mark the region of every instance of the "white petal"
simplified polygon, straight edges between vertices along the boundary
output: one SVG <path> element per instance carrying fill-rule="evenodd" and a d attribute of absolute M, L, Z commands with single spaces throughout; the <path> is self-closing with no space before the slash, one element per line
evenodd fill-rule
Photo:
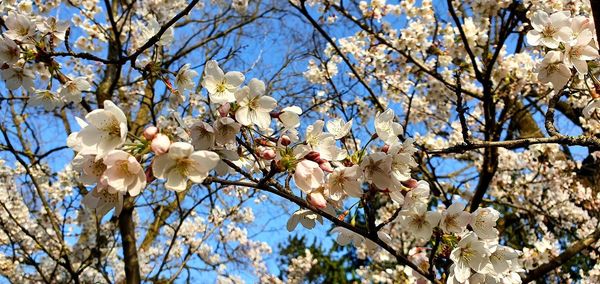
<path fill-rule="evenodd" d="M 264 82 L 255 78 L 254 78 L 249 81 L 248 86 L 252 95 L 262 95 L 265 93 L 266 87 Z"/>
<path fill-rule="evenodd" d="M 211 60 L 206 63 L 204 72 L 207 76 L 211 76 L 212 77 L 216 80 L 218 81 L 222 81 L 224 77 L 224 73 L 222 69 L 218 66 L 218 64 L 215 60 Z"/>
<path fill-rule="evenodd" d="M 273 98 L 269 96 L 261 96 L 258 101 L 258 105 L 256 109 L 263 112 L 269 112 L 273 110 L 277 105 L 277 101 Z"/>
<path fill-rule="evenodd" d="M 156 178 L 165 179 L 166 179 L 169 170 L 170 171 L 175 165 L 175 161 L 168 156 L 167 154 L 162 154 L 164 155 L 159 155 L 154 157 L 152 164 L 152 168 L 153 174 Z"/>
<path fill-rule="evenodd" d="M 243 82 L 245 80 L 245 76 L 240 72 L 234 71 L 230 72 L 227 72 L 225 75 L 225 80 L 227 84 L 230 87 L 236 88 L 240 86 Z"/>
<path fill-rule="evenodd" d="M 184 142 L 175 142 L 170 145 L 169 149 L 168 154 L 171 159 L 178 159 L 188 157 L 193 153 L 193 147 L 191 144 Z"/>
<path fill-rule="evenodd" d="M 202 151 L 197 151 L 190 155 L 190 158 L 196 162 L 196 169 L 201 172 L 208 172 L 216 167 L 216 166 L 220 160 L 220 156 L 216 153 L 211 151 L 201 150 Z"/>
<path fill-rule="evenodd" d="M 187 179 L 183 176 L 177 171 L 173 170 L 168 173 L 167 179 L 167 183 L 166 181 L 165 186 L 167 189 L 178 191 L 182 191 L 186 189 L 187 187 Z"/>

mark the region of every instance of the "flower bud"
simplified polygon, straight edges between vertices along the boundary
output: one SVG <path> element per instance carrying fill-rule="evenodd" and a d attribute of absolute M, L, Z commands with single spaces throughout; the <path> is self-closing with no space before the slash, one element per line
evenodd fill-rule
<path fill-rule="evenodd" d="M 382 147 L 381 151 L 387 154 L 389 150 L 390 146 L 387 144 L 386 144 Z"/>
<path fill-rule="evenodd" d="M 274 150 L 270 148 L 265 148 L 259 153 L 260 157 L 266 160 L 271 160 L 275 158 L 276 156 L 276 154 Z"/>
<path fill-rule="evenodd" d="M 328 161 L 323 159 L 319 159 L 317 162 L 322 170 L 326 172 L 331 173 L 334 171 L 331 165 Z"/>
<path fill-rule="evenodd" d="M 154 126 L 149 126 L 144 130 L 143 135 L 146 139 L 150 141 L 151 140 L 158 134 L 158 128 Z"/>
<path fill-rule="evenodd" d="M 289 136 L 286 135 L 282 135 L 279 140 L 281 145 L 286 146 L 290 145 L 291 144 L 291 140 Z"/>
<path fill-rule="evenodd" d="M 154 138 L 151 143 L 151 148 L 154 153 L 158 155 L 163 154 L 167 152 L 171 143 L 171 142 L 167 135 L 160 133 L 154 137 Z"/>
<path fill-rule="evenodd" d="M 322 209 L 323 209 L 327 206 L 327 202 L 325 199 L 325 198 L 322 193 L 317 191 L 317 192 L 310 193 L 308 196 L 308 200 L 310 204 L 317 208 Z"/>
<path fill-rule="evenodd" d="M 268 139 L 260 137 L 261 138 L 258 138 L 254 139 L 255 143 L 262 146 L 274 146 Z"/>
<path fill-rule="evenodd" d="M 223 103 L 218 109 L 218 111 L 221 117 L 227 117 L 231 108 L 231 107 L 230 103 Z"/>
<path fill-rule="evenodd" d="M 410 180 L 404 181 L 403 180 L 402 184 L 407 187 L 413 189 L 411 188 L 416 188 L 418 184 L 417 180 L 413 179 L 408 179 Z"/>
<path fill-rule="evenodd" d="M 312 151 L 307 154 L 306 154 L 304 158 L 308 160 L 310 160 L 316 162 L 320 159 L 320 155 L 319 153 L 315 151 Z"/>

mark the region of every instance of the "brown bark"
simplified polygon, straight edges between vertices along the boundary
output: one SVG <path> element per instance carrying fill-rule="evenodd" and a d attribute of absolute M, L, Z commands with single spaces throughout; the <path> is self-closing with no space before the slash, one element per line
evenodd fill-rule
<path fill-rule="evenodd" d="M 133 197 L 127 196 L 124 201 L 123 208 L 118 221 L 121 234 L 123 249 L 125 273 L 126 275 L 126 279 L 125 283 L 129 284 L 140 283 L 141 279 L 136 245 L 135 226 L 133 219 L 133 214 L 134 208 Z"/>

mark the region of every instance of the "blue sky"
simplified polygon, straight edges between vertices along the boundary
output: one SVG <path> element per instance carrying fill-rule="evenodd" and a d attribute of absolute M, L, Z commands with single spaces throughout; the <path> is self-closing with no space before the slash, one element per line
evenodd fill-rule
<path fill-rule="evenodd" d="M 271 77 L 283 62 L 286 54 L 291 50 L 298 48 L 292 41 L 286 41 L 288 34 L 271 30 L 276 26 L 282 23 L 275 19 L 270 19 L 247 29 L 254 29 L 255 33 L 253 37 L 244 37 L 238 58 L 226 64 L 223 69 L 245 71 L 247 80 L 256 77 L 263 80 Z M 291 235 L 296 234 L 306 235 L 310 241 L 315 238 L 322 241 L 326 247 L 331 246 L 334 237 L 326 235 L 330 226 L 328 222 L 312 230 L 306 230 L 300 226 L 292 233 L 287 232 L 285 225 L 289 216 L 297 207 L 288 202 L 289 213 L 279 206 L 263 203 L 256 205 L 253 201 L 246 204 L 253 208 L 256 218 L 256 223 L 248 228 L 250 235 L 255 235 L 255 240 L 264 241 L 270 244 L 274 251 L 273 255 L 269 256 L 267 262 L 271 271 L 277 275 L 280 268 L 275 260 L 277 253 L 277 246 Z M 66 137 L 60 121 L 55 117 L 45 114 L 40 110 L 36 108 L 33 127 L 39 131 L 43 147 L 42 151 L 65 145 Z M 67 149 L 55 153 L 47 157 L 46 162 L 56 171 L 62 169 L 72 158 L 72 151 Z M 286 29 L 291 30 L 301 38 L 304 34 L 307 38 L 312 34 L 313 30 L 311 26 L 301 23 L 299 19 L 294 17 L 288 17 L 285 21 Z M 203 69 L 202 63 L 206 60 L 201 51 L 174 65 L 174 68 L 189 62 L 200 74 Z M 560 115 L 557 119 L 558 128 L 569 134 L 579 134 L 578 129 Z M 307 58 L 302 58 L 293 62 L 287 69 L 289 73 L 297 73 L 306 70 Z M 338 38 L 353 34 L 353 30 L 338 27 L 331 30 L 334 37 Z M 55 13 L 63 20 L 70 18 L 73 9 L 61 7 Z M 446 3 L 442 1 L 438 2 L 434 1 L 439 15 L 446 16 Z M 583 158 L 587 153 L 587 149 L 580 147 L 571 147 L 574 154 Z M 446 164 L 442 169 L 448 172 L 455 170 L 461 165 L 455 162 Z M 0 157 L 14 163 L 13 157 L 8 152 L 0 152 Z M 3 102 L 0 117 L 9 118 L 8 109 Z M 287 95 L 279 90 L 270 95 L 282 100 Z M 72 29 L 71 43 L 80 35 L 77 29 Z M 245 273 L 241 275 L 247 280 L 251 281 L 256 280 L 251 273 Z M 424 132 L 428 129 L 412 127 L 409 132 Z M 405 17 L 400 17 L 395 24 L 402 26 L 405 22 Z M 71 112 L 67 112 L 75 131 L 76 127 Z M 268 196 L 277 202 L 286 203 L 278 197 L 270 195 Z M 216 56 L 217 60 L 229 51 L 224 49 Z M 164 86 L 160 82 L 157 86 L 159 94 L 164 90 Z M 402 115 L 402 110 L 396 106 L 392 106 L 398 115 Z M 181 30 L 182 35 L 194 32 L 193 30 Z M 514 45 L 515 39 L 511 38 L 508 42 L 508 46 Z M 302 78 L 294 78 L 288 83 L 293 84 Z M 357 87 L 352 90 L 361 94 L 361 88 Z M 372 130 L 372 123 L 369 121 L 368 128 Z M 315 119 L 309 119 L 307 123 L 312 123 Z M 305 123 L 300 128 L 304 128 L 309 124 Z M 540 115 L 536 115 L 536 119 L 541 119 Z M 99 53 L 104 57 L 105 51 Z M 205 275 L 194 275 L 199 278 Z M 100 17 L 99 22 L 105 21 Z"/>

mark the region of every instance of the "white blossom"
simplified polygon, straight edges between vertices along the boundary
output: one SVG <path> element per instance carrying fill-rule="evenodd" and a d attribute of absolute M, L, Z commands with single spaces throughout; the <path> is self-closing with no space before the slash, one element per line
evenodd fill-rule
<path fill-rule="evenodd" d="M 486 266 L 489 262 L 489 254 L 483 242 L 478 240 L 477 235 L 472 232 L 468 232 L 467 234 L 463 235 L 456 248 L 451 252 L 450 257 L 454 264 L 452 270 L 457 281 L 460 283 L 467 281 L 472 274 L 472 270 L 479 272 L 483 271 Z"/>
<path fill-rule="evenodd" d="M 195 70 L 191 70 L 190 67 L 191 66 L 188 62 L 188 64 L 183 65 L 178 72 L 176 76 L 175 83 L 181 92 L 185 90 L 194 90 L 195 86 L 194 79 L 199 74 Z"/>
<path fill-rule="evenodd" d="M 350 121 L 346 122 L 341 118 L 337 118 L 332 120 L 327 121 L 326 128 L 327 126 L 327 131 L 333 135 L 335 139 L 340 139 L 348 135 L 352 126 L 353 120 L 354 119 L 350 119 Z"/>
<path fill-rule="evenodd" d="M 471 214 L 471 220 L 470 224 L 474 231 L 480 238 L 485 239 L 492 239 L 498 237 L 498 231 L 495 227 L 496 225 L 496 221 L 499 219 L 500 213 L 494 209 L 490 207 L 486 208 L 479 208 L 472 213 Z"/>
<path fill-rule="evenodd" d="M 91 84 L 89 83 L 87 78 L 83 77 L 77 77 L 64 83 L 61 87 L 59 91 L 60 95 L 68 102 L 78 103 L 82 101 L 82 97 L 81 95 L 83 91 L 87 91 L 91 89 Z"/>
<path fill-rule="evenodd" d="M 81 144 L 82 154 L 96 154 L 96 159 L 104 158 L 109 152 L 124 144 L 127 137 L 127 120 L 122 110 L 109 100 L 104 101 L 104 109 L 97 109 L 87 114 L 85 118 L 89 124 L 84 127 L 76 134 Z"/>
<path fill-rule="evenodd" d="M 245 80 L 245 76 L 241 73 L 236 71 L 231 71 L 226 73 L 219 67 L 217 61 L 211 60 L 206 63 L 204 73 L 204 77 L 202 82 L 202 86 L 207 89 L 211 103 L 218 103 L 233 102 L 237 100 L 234 94 Z M 263 83 L 262 93 L 264 93 L 264 85 Z"/>
<path fill-rule="evenodd" d="M 568 41 L 572 33 L 570 26 L 568 12 L 556 12 L 549 16 L 545 11 L 536 11 L 533 15 L 531 22 L 533 29 L 527 33 L 527 42 L 533 46 L 542 45 L 552 49 L 558 48 L 559 43 L 564 43 Z"/>
<path fill-rule="evenodd" d="M 154 176 L 160 179 L 166 179 L 165 187 L 170 190 L 181 191 L 187 189 L 187 179 L 195 183 L 201 183 L 207 177 L 209 172 L 216 167 L 220 159 L 218 154 L 205 150 L 195 151 L 191 144 L 183 142 L 176 142 L 171 144 L 168 153 L 155 157 L 152 167 Z"/>
<path fill-rule="evenodd" d="M 310 230 L 314 228 L 317 222 L 323 224 L 323 217 L 320 215 L 315 213 L 310 210 L 306 209 L 300 209 L 293 213 L 293 214 L 290 218 L 287 223 L 287 229 L 289 232 L 294 231 L 297 226 L 299 222 L 303 227 Z"/>
<path fill-rule="evenodd" d="M 267 129 L 269 126 L 271 121 L 270 112 L 275 108 L 277 104 L 276 100 L 269 96 L 265 96 L 265 83 L 257 79 L 252 79 L 247 85 L 235 92 L 235 97 L 240 107 L 235 113 L 235 117 L 238 122 L 245 126 L 257 125 L 260 129 Z"/>
<path fill-rule="evenodd" d="M 104 158 L 103 162 L 106 166 L 106 169 L 102 175 L 100 182 L 109 186 L 113 189 L 119 192 L 125 193 L 125 192 L 132 196 L 136 196 L 146 187 L 146 178 L 144 170 L 138 161 L 131 155 L 121 150 L 111 150 Z"/>
<path fill-rule="evenodd" d="M 398 135 L 401 135 L 403 132 L 403 128 L 400 124 L 393 121 L 395 117 L 395 112 L 391 109 L 387 109 L 385 112 L 377 114 L 375 121 L 375 126 L 376 132 L 379 138 L 388 144 L 396 144 L 399 140 Z"/>

